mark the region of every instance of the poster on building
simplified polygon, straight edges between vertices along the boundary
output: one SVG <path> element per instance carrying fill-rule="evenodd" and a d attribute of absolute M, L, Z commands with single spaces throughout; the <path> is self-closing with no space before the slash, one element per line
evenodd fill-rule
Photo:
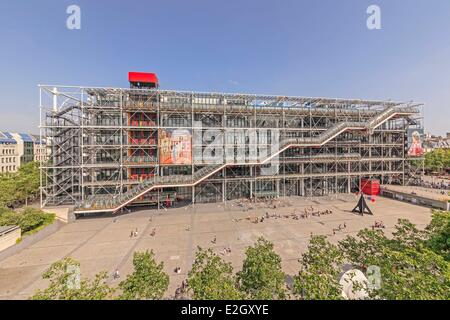
<path fill-rule="evenodd" d="M 160 129 L 158 141 L 160 164 L 177 165 L 192 165 L 192 134 L 191 130 L 185 129 Z"/>
<path fill-rule="evenodd" d="M 411 157 L 416 157 L 423 156 L 425 152 L 424 151 L 423 144 L 424 130 L 422 129 L 408 129 L 408 146 L 407 155 Z"/>

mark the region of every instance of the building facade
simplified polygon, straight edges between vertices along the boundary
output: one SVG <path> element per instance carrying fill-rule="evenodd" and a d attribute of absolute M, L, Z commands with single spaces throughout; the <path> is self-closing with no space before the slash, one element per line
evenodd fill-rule
<path fill-rule="evenodd" d="M 39 135 L 32 135 L 34 134 L 30 135 L 33 141 L 33 158 L 35 162 L 45 162 L 47 161 L 49 157 L 49 153 L 50 149 L 47 147 L 47 143 L 45 140 L 41 139 Z"/>
<path fill-rule="evenodd" d="M 20 158 L 20 165 L 23 165 L 34 161 L 34 142 L 32 136 L 28 134 L 20 133 L 11 133 L 11 134 L 16 141 L 17 143 L 19 156 Z"/>
<path fill-rule="evenodd" d="M 362 180 L 377 179 L 382 184 L 393 183 L 405 185 L 417 176 L 417 155 L 413 158 L 408 155 L 408 132 L 415 128 L 421 131 L 422 119 L 418 104 L 383 101 L 211 93 L 189 92 L 160 90 L 156 76 L 139 75 L 139 81 L 133 78 L 136 74 L 130 76 L 131 89 L 66 87 L 41 87 L 42 139 L 52 141 L 49 164 L 42 164 L 42 206 L 74 204 L 78 213 L 115 212 L 129 205 L 141 205 L 165 207 L 180 203 L 215 202 L 241 198 L 261 198 L 285 196 L 311 197 L 360 191 Z"/>
<path fill-rule="evenodd" d="M 450 133 L 447 133 L 445 137 L 431 135 L 429 134 L 426 135 L 424 141 L 424 147 L 427 152 L 430 152 L 436 149 L 450 149 Z"/>
<path fill-rule="evenodd" d="M 3 173 L 16 172 L 20 165 L 20 159 L 17 142 L 10 133 L 6 132 L 0 132 L 0 174 Z"/>

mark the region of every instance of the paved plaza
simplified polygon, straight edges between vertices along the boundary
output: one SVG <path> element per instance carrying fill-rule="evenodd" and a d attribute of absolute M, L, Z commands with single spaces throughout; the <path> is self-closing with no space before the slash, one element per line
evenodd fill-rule
<path fill-rule="evenodd" d="M 64 226 L 57 232 L 39 242 L 0 262 L 0 299 L 27 299 L 38 288 L 46 288 L 47 282 L 40 277 L 53 262 L 69 256 L 81 262 L 82 277 L 90 277 L 103 270 L 110 274 L 110 284 L 117 285 L 132 269 L 132 258 L 135 251 L 153 250 L 158 261 L 163 261 L 165 270 L 170 276 L 170 285 L 166 296 L 170 297 L 185 278 L 194 258 L 197 245 L 204 248 L 211 247 L 227 261 L 231 262 L 236 272 L 240 269 L 246 247 L 253 244 L 258 237 L 262 236 L 274 243 L 276 252 L 282 257 L 283 270 L 288 274 L 295 275 L 299 269 L 298 259 L 307 246 L 311 233 L 316 234 L 328 235 L 331 241 L 336 242 L 348 235 L 353 235 L 363 228 L 370 227 L 377 221 L 383 221 L 388 234 L 399 218 L 406 218 L 423 228 L 431 221 L 431 209 L 384 198 L 377 198 L 375 203 L 369 204 L 375 216 L 360 216 L 350 212 L 358 201 L 356 195 L 340 195 L 336 197 L 325 197 L 310 199 L 293 197 L 280 200 L 288 206 L 274 208 L 263 207 L 250 209 L 239 206 L 237 202 L 198 205 L 166 210 L 142 210 L 118 216 L 110 216 L 82 219 Z M 289 218 L 270 218 L 258 223 L 253 223 L 250 218 L 276 214 L 281 216 L 293 213 L 302 213 L 304 209 L 312 207 L 316 210 L 332 210 L 332 214 L 312 217 L 296 220 Z M 112 280 L 112 274 L 118 268 L 122 279 Z M 346 228 L 333 234 L 333 229 L 345 223 Z M 138 237 L 130 237 L 130 232 L 138 228 Z M 176 275 L 174 268 L 180 267 L 182 272 Z M 226 253 L 224 248 L 230 248 L 232 253 Z M 151 235 L 155 229 L 155 236 Z"/>

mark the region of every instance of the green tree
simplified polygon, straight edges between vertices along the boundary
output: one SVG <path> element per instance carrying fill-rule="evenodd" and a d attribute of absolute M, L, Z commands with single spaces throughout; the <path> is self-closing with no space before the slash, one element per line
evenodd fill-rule
<path fill-rule="evenodd" d="M 29 200 L 34 200 L 37 196 L 39 191 L 40 181 L 39 164 L 36 162 L 32 162 L 24 165 L 19 168 L 18 172 L 12 173 L 0 174 L 0 207 L 14 207 L 20 204 L 25 203 L 26 206 Z"/>
<path fill-rule="evenodd" d="M 100 300 L 111 299 L 115 290 L 111 288 L 106 284 L 107 272 L 101 272 L 96 275 L 92 281 L 85 279 L 77 278 L 80 263 L 70 258 L 66 258 L 51 265 L 49 269 L 43 274 L 43 279 L 49 280 L 50 284 L 48 288 L 44 290 L 37 290 L 35 294 L 30 298 L 34 300 Z"/>
<path fill-rule="evenodd" d="M 51 224 L 55 218 L 55 214 L 50 214 L 34 208 L 27 207 L 22 211 L 14 211 L 10 209 L 4 209 L 0 210 L 0 226 L 19 226 L 24 234 L 37 229 L 40 227 Z"/>
<path fill-rule="evenodd" d="M 133 261 L 134 271 L 123 281 L 118 285 L 122 292 L 120 299 L 133 300 L 143 300 L 150 299 L 152 300 L 161 299 L 168 288 L 169 282 L 169 277 L 163 270 L 164 265 L 162 262 L 158 264 L 155 260 L 153 251 L 147 251 L 142 253 L 138 252 L 134 253 Z"/>
<path fill-rule="evenodd" d="M 339 275 L 342 269 L 343 256 L 341 251 L 327 240 L 325 236 L 312 236 L 308 247 L 308 251 L 304 253 L 299 261 L 302 265 L 298 275 L 294 277 L 294 285 L 293 292 L 302 299 L 313 300 L 333 300 L 342 299 L 342 287 L 339 283 Z"/>
<path fill-rule="evenodd" d="M 255 244 L 255 245 L 246 249 L 246 257 L 243 263 L 242 271 L 238 273 L 237 277 L 241 289 L 253 299 L 259 300 L 280 299 L 286 299 L 287 291 L 284 272 L 282 270 L 280 256 L 275 253 L 273 244 L 263 238 L 259 238 Z"/>
<path fill-rule="evenodd" d="M 341 252 L 344 254 L 345 260 L 356 268 L 364 272 L 366 271 L 367 267 L 374 264 L 374 261 L 378 261 L 379 257 L 382 253 L 383 248 L 385 248 L 387 239 L 386 238 L 381 230 L 372 230 L 366 229 L 359 232 L 356 237 L 348 236 L 339 242 L 338 246 Z"/>
<path fill-rule="evenodd" d="M 436 171 L 440 172 L 444 170 L 445 168 L 449 168 L 450 166 L 450 150 L 448 149 L 437 149 L 430 152 L 425 155 L 425 168 L 432 171 Z"/>
<path fill-rule="evenodd" d="M 32 162 L 24 165 L 19 168 L 18 173 L 18 186 L 16 191 L 20 200 L 20 201 L 24 201 L 26 206 L 28 204 L 28 200 L 34 200 L 38 193 L 39 192 L 40 180 L 39 164 L 36 162 Z"/>
<path fill-rule="evenodd" d="M 424 245 L 426 240 L 425 234 L 419 230 L 407 220 L 399 220 L 392 239 L 388 239 L 381 230 L 361 230 L 356 237 L 348 236 L 339 242 L 339 248 L 344 253 L 347 262 L 357 267 L 364 272 L 370 266 L 380 267 L 381 283 L 381 288 L 375 288 L 368 293 L 371 298 L 404 300 L 419 299 L 448 299 L 450 290 L 449 273 L 448 263 L 440 256 L 429 249 Z"/>
<path fill-rule="evenodd" d="M 17 183 L 15 181 L 14 175 L 12 174 L 0 174 L 0 207 L 10 207 L 13 205 L 16 200 L 16 187 Z"/>
<path fill-rule="evenodd" d="M 425 248 L 418 250 L 411 248 L 407 248 L 402 251 L 399 251 L 386 249 L 384 256 L 376 263 L 380 267 L 382 279 L 381 288 L 373 292 L 371 296 L 383 299 L 398 300 L 414 300 L 449 299 L 450 288 L 448 264 L 442 257 Z"/>
<path fill-rule="evenodd" d="M 423 244 L 427 236 L 425 231 L 420 230 L 412 223 L 406 219 L 399 219 L 395 227 L 395 231 L 393 233 L 393 238 L 390 243 L 395 246 L 395 245 L 399 246 L 397 248 L 400 250 L 406 247 L 412 247 L 417 248 Z"/>
<path fill-rule="evenodd" d="M 242 292 L 236 287 L 236 278 L 233 273 L 233 269 L 230 263 L 225 262 L 210 249 L 206 250 L 198 247 L 194 263 L 188 275 L 187 284 L 195 300 L 219 300 L 223 299 L 228 300 L 235 300 L 242 299 L 244 296 Z"/>
<path fill-rule="evenodd" d="M 428 233 L 427 245 L 431 250 L 440 255 L 448 262 L 450 262 L 450 211 L 442 211 L 434 210 L 431 223 L 427 226 L 426 230 Z"/>

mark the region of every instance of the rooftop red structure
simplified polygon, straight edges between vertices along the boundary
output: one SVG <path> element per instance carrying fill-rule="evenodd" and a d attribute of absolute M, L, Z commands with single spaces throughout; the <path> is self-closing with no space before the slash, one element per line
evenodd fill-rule
<path fill-rule="evenodd" d="M 157 75 L 154 73 L 133 72 L 129 72 L 128 77 L 130 83 L 132 87 L 158 87 L 159 85 L 159 81 Z"/>

